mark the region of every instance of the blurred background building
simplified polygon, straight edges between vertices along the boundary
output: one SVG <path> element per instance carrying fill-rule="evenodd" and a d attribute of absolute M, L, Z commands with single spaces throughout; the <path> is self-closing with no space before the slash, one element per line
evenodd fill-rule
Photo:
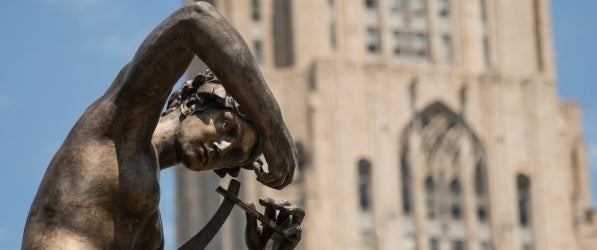
<path fill-rule="evenodd" d="M 250 172 L 241 175 L 242 199 L 255 202 L 262 195 L 288 199 L 307 210 L 301 249 L 506 250 L 597 249 L 597 224 L 594 220 L 588 182 L 587 155 L 582 133 L 580 106 L 558 98 L 548 0 L 214 0 L 214 4 L 241 33 L 251 48 L 280 104 L 300 152 L 300 166 L 296 169 L 295 183 L 281 192 L 262 187 Z M 213 173 L 193 173 L 180 168 L 177 173 L 177 225 L 179 246 L 196 233 L 214 213 L 221 199 L 213 190 L 223 182 Z M 244 249 L 244 214 L 237 209 L 209 247 L 213 249 Z M 189 72 L 190 77 L 204 69 L 196 61 Z"/>

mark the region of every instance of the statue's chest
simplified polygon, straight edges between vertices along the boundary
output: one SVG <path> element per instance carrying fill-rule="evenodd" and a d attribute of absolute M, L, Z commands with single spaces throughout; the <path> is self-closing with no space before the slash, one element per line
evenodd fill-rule
<path fill-rule="evenodd" d="M 155 155 L 150 150 L 141 150 L 134 148 L 121 147 L 117 149 L 117 159 L 118 163 L 117 178 L 114 193 L 116 205 L 125 209 L 130 216 L 140 218 L 144 218 L 154 212 L 158 207 L 160 194 L 159 181 L 159 169 Z"/>

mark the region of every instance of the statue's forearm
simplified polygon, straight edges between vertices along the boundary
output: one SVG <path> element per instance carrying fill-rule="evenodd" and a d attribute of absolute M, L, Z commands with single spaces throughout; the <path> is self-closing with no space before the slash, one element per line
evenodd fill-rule
<path fill-rule="evenodd" d="M 257 64 L 249 48 L 240 35 L 213 6 L 204 2 L 197 2 L 181 8 L 174 13 L 153 30 L 140 46 L 132 61 L 123 69 L 125 73 L 123 78 L 116 80 L 117 85 L 108 90 L 122 98 L 127 104 L 132 103 L 133 107 L 148 108 L 159 113 L 167 98 L 173 86 L 186 69 L 193 55 L 197 55 L 216 75 L 222 82 L 228 92 L 234 96 L 251 118 L 261 133 L 284 126 L 280 110 L 277 103 L 265 82 Z"/>
<path fill-rule="evenodd" d="M 193 35 L 187 40 L 193 52 L 199 56 L 203 61 L 218 77 L 226 88 L 227 92 L 231 93 L 253 120 L 258 129 L 263 133 L 283 125 L 282 116 L 278 105 L 273 95 L 264 80 L 258 65 L 251 52 L 239 33 L 210 5 L 205 3 L 197 3 L 186 7 L 187 15 L 184 22 L 185 30 L 191 30 Z"/>

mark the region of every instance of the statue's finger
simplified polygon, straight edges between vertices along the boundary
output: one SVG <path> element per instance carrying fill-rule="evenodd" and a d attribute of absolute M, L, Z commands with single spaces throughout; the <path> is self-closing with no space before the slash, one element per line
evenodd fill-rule
<path fill-rule="evenodd" d="M 292 216 L 292 220 L 291 223 L 296 224 L 301 224 L 305 215 L 305 211 L 301 208 L 295 205 L 286 205 L 288 206 L 284 206 L 283 209 L 284 210 Z"/>
<path fill-rule="evenodd" d="M 296 241 L 297 243 L 300 239 L 302 234 L 302 229 L 300 225 L 294 224 L 288 227 L 283 230 L 284 236 L 292 241 Z"/>
<path fill-rule="evenodd" d="M 279 212 L 276 221 L 277 224 L 283 227 L 289 225 L 290 223 L 290 214 L 285 210 L 279 210 Z"/>
<path fill-rule="evenodd" d="M 274 200 L 268 197 L 263 197 L 259 199 L 260 204 L 265 207 L 264 215 L 265 217 L 275 221 L 276 217 L 276 210 L 273 203 L 275 202 Z M 262 237 L 265 239 L 269 239 L 274 231 L 273 229 L 266 225 L 261 224 L 263 227 L 262 232 Z"/>
<path fill-rule="evenodd" d="M 260 205 L 264 206 L 265 207 L 271 206 L 272 207 L 274 206 L 275 200 L 269 197 L 260 197 L 259 201 Z"/>
<path fill-rule="evenodd" d="M 246 219 L 246 229 L 247 237 L 258 239 L 260 238 L 260 234 L 257 223 L 257 219 L 247 212 L 245 213 Z M 256 208 L 254 204 L 252 203 L 247 204 L 253 208 Z"/>
<path fill-rule="evenodd" d="M 285 210 L 284 206 L 289 206 L 291 205 L 290 202 L 289 202 L 285 200 L 280 200 L 278 201 L 274 201 L 274 204 L 273 202 L 274 207 L 278 210 Z"/>

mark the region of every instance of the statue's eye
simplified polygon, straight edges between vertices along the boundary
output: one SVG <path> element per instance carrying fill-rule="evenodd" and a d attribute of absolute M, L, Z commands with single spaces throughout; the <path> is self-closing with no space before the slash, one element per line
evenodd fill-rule
<path fill-rule="evenodd" d="M 230 122 L 228 121 L 224 121 L 222 127 L 223 134 L 224 134 L 228 136 L 235 136 L 236 134 L 236 129 L 234 125 Z"/>

